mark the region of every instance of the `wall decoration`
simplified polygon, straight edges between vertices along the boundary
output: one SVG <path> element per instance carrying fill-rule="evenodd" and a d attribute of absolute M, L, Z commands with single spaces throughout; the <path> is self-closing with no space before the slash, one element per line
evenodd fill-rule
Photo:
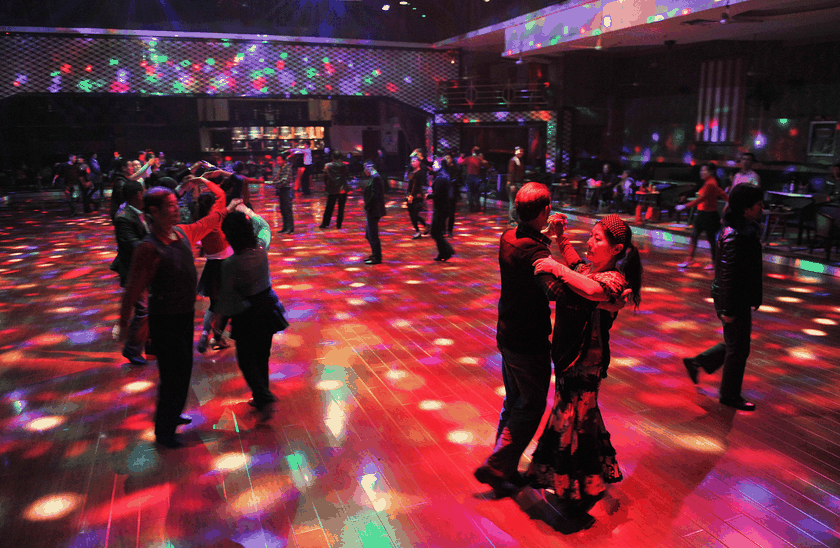
<path fill-rule="evenodd" d="M 838 121 L 822 121 L 818 122 L 811 122 L 809 134 L 807 154 L 810 156 L 823 156 L 830 157 L 834 156 L 836 144 L 836 137 L 838 125 Z"/>

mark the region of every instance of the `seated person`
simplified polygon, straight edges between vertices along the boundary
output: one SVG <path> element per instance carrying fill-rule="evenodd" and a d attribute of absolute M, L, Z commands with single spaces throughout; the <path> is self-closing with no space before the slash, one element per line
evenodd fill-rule
<path fill-rule="evenodd" d="M 624 211 L 628 213 L 632 211 L 635 205 L 635 194 L 637 186 L 636 181 L 630 176 L 631 174 L 630 170 L 623 170 L 619 183 L 615 186 L 616 201 L 620 202 Z"/>

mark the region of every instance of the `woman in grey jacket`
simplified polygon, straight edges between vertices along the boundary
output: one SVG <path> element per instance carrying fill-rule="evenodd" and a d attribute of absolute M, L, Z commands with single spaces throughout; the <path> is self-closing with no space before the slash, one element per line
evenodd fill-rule
<path fill-rule="evenodd" d="M 252 391 L 253 400 L 249 403 L 261 413 L 263 420 L 271 416 L 271 404 L 277 400 L 269 389 L 269 360 L 273 334 L 281 329 L 273 320 L 278 309 L 279 301 L 271 286 L 266 249 L 270 242 L 271 233 L 269 225 L 251 210 L 241 206 L 224 219 L 221 228 L 235 254 L 223 260 L 218 308 L 220 314 L 231 316 L 231 336 L 236 342 L 237 361 L 245 379 Z"/>

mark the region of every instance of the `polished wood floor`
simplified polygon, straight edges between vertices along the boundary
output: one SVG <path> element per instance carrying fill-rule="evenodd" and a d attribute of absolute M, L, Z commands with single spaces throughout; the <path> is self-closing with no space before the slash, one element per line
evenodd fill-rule
<path fill-rule="evenodd" d="M 840 327 L 839 280 L 767 265 L 764 307 L 754 315 L 753 349 L 745 381 L 745 394 L 759 405 L 753 414 L 722 408 L 715 399 L 719 377 L 704 376 L 696 387 L 688 380 L 680 360 L 718 341 L 722 335 L 708 298 L 712 273 L 701 269 L 677 270 L 685 250 L 657 246 L 640 237 L 646 271 L 642 308 L 622 311 L 612 331 L 613 363 L 599 399 L 625 476 L 592 511 L 598 522 L 589 530 L 569 534 L 561 516 L 539 493 L 527 488 L 514 498 L 497 499 L 471 475 L 490 451 L 503 392 L 494 335 L 498 292 L 497 243 L 505 224 L 503 211 L 460 215 L 452 242 L 458 254 L 448 263 L 432 262 L 436 253 L 431 239 L 412 240 L 407 214 L 395 193 L 382 227 L 385 264 L 364 266 L 368 251 L 358 195 L 351 197 L 343 230 L 317 230 L 323 199 L 317 196 L 296 201 L 296 234 L 274 237 L 270 254 L 274 285 L 290 314 L 291 328 L 275 337 L 271 365 L 273 388 L 280 400 L 275 418 L 262 427 L 248 408 L 249 393 L 236 366 L 233 349 L 196 354 L 187 410 L 194 423 L 182 429 L 187 448 L 158 452 L 152 442 L 152 418 L 157 372 L 153 361 L 145 368 L 126 365 L 110 335 L 121 290 L 108 266 L 114 255 L 113 230 L 104 215 L 65 217 L 57 211 L 0 210 L 0 546 L 31 547 L 514 547 L 610 546 L 623 547 L 840 547 Z M 279 220 L 271 199 L 257 194 L 255 205 L 276 227 Z M 575 223 L 573 239 L 583 243 L 589 224 Z"/>

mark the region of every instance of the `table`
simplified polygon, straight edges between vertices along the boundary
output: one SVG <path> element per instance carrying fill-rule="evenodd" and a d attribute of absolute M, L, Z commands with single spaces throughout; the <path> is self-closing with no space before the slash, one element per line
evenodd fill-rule
<path fill-rule="evenodd" d="M 661 196 L 659 192 L 647 192 L 637 191 L 635 195 L 637 199 L 635 222 L 640 223 L 648 220 L 647 217 L 646 210 L 652 208 L 653 210 L 650 220 L 655 221 L 659 221 L 659 209 Z M 646 213 L 642 213 L 644 209 Z"/>

